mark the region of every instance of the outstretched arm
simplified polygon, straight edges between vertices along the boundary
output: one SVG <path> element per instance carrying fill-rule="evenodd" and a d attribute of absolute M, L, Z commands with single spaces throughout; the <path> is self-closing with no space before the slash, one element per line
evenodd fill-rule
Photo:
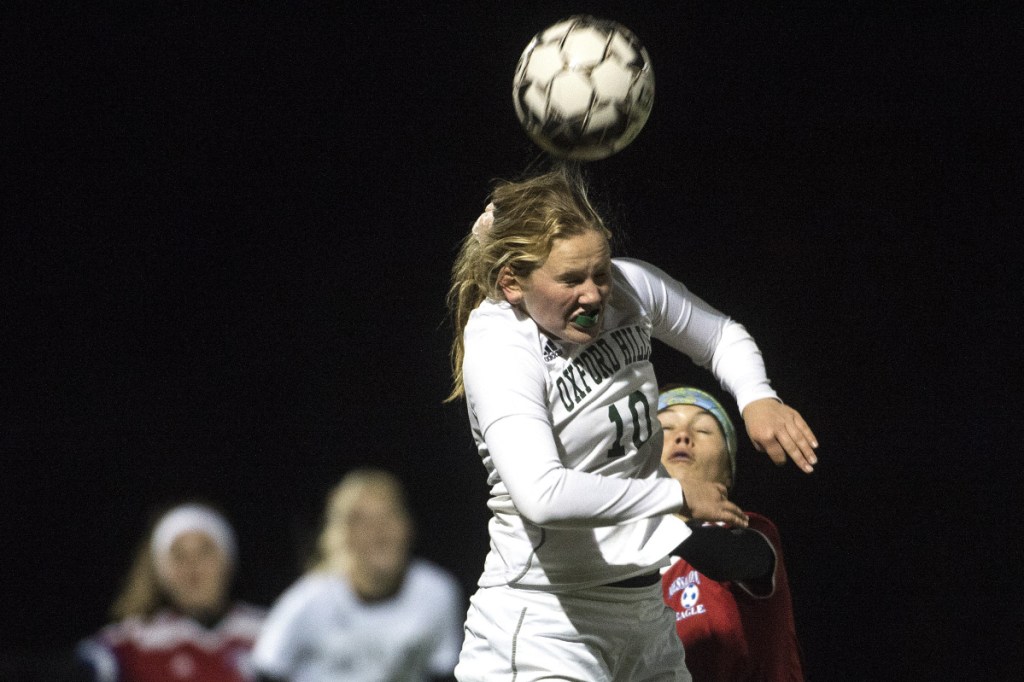
<path fill-rule="evenodd" d="M 709 368 L 719 381 L 735 398 L 747 425 L 748 433 L 757 449 L 768 454 L 778 464 L 783 464 L 788 455 L 804 472 L 810 473 L 817 461 L 813 450 L 818 447 L 814 434 L 796 411 L 781 403 L 768 380 L 761 352 L 753 338 L 743 326 L 715 309 L 658 268 L 642 262 L 619 259 L 616 264 L 632 281 L 638 294 L 646 299 L 654 312 L 655 327 L 653 335 L 673 348 L 689 356 L 696 364 Z"/>

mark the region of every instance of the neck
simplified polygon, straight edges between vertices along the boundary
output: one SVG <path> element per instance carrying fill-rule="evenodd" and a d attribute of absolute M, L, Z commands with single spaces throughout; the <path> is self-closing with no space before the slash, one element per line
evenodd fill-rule
<path fill-rule="evenodd" d="M 227 607 L 223 604 L 206 608 L 180 609 L 175 609 L 181 614 L 194 620 L 206 628 L 211 629 L 217 625 L 224 617 L 227 611 Z"/>
<path fill-rule="evenodd" d="M 348 572 L 347 577 L 353 590 L 362 601 L 367 602 L 383 601 L 392 597 L 400 590 L 404 577 L 404 571 L 394 574 L 355 569 Z"/>

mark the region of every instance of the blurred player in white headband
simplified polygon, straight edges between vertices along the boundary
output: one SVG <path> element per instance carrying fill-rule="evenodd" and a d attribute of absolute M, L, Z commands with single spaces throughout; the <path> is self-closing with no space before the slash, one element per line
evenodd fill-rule
<path fill-rule="evenodd" d="M 157 682 L 192 679 L 207 682 L 248 682 L 255 679 L 248 658 L 265 613 L 254 606 L 230 600 L 230 588 L 239 554 L 234 531 L 222 514 L 207 505 L 191 503 L 173 507 L 159 518 L 137 556 L 123 588 L 111 611 L 117 621 L 78 646 L 79 658 L 87 664 L 96 682 Z"/>

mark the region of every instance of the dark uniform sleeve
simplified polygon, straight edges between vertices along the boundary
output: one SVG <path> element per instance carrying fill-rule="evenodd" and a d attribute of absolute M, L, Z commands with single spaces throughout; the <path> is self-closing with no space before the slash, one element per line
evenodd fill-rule
<path fill-rule="evenodd" d="M 689 525 L 693 532 L 677 549 L 675 553 L 704 575 L 716 581 L 752 581 L 773 575 L 775 566 L 775 553 L 769 541 L 763 534 L 751 529 L 737 528 L 695 521 L 690 521 Z"/>

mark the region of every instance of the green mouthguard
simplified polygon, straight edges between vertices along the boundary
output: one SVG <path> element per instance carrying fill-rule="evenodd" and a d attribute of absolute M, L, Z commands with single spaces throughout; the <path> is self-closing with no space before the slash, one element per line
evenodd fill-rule
<path fill-rule="evenodd" d="M 593 326 L 598 323 L 599 313 L 595 313 L 592 315 L 580 314 L 573 318 L 574 323 L 581 327 L 588 328 Z"/>

